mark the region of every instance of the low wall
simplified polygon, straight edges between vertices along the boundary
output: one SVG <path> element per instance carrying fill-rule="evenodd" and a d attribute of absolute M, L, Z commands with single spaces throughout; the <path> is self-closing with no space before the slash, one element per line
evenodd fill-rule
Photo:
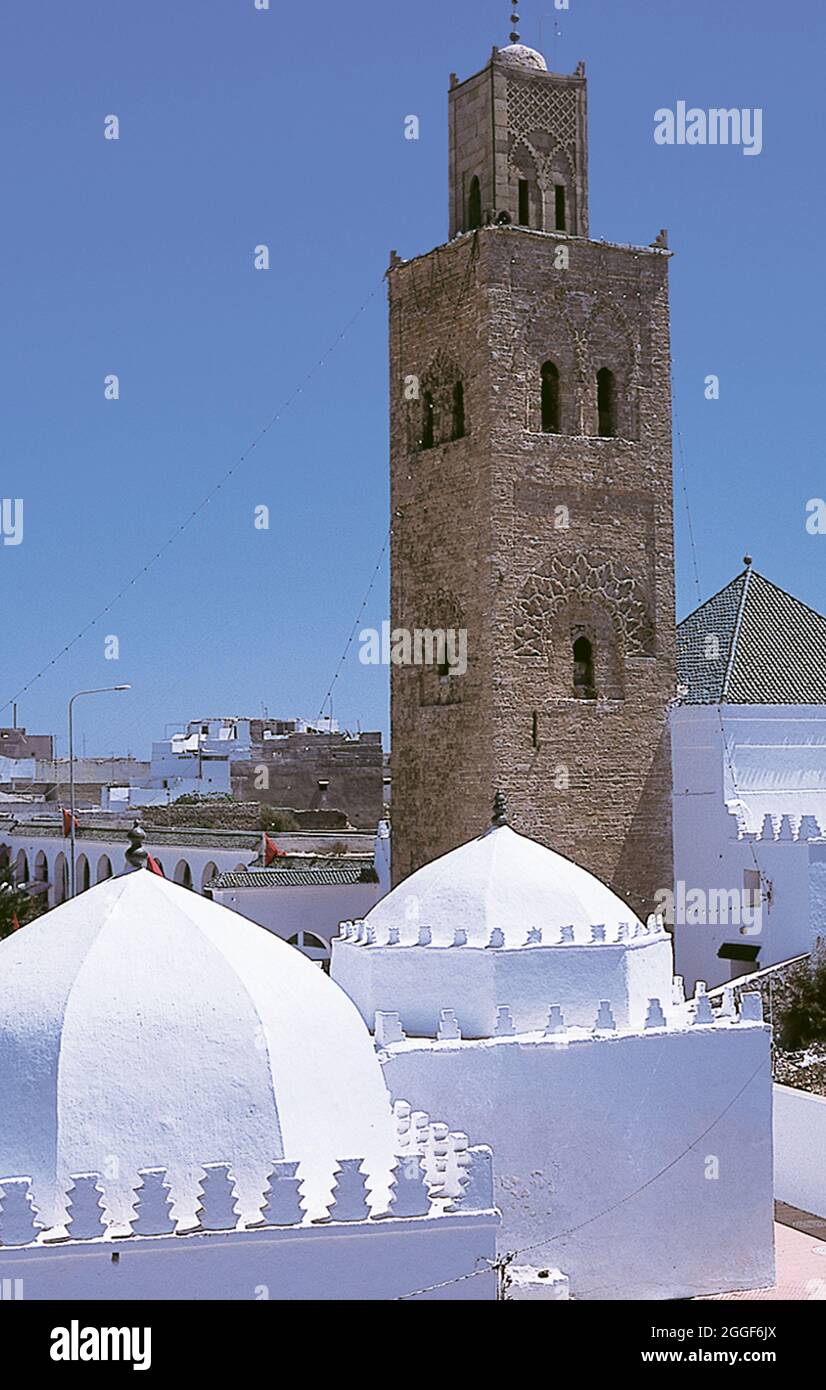
<path fill-rule="evenodd" d="M 774 1147 L 775 1163 L 774 1190 L 776 1199 L 821 1217 L 826 1217 L 826 1097 L 782 1085 L 774 1084 Z"/>

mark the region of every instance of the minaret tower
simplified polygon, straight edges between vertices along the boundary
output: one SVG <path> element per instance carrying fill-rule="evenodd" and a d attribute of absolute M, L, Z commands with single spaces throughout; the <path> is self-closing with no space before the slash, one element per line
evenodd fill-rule
<path fill-rule="evenodd" d="M 666 714 L 675 692 L 675 646 L 667 236 L 644 248 L 589 239 L 585 68 L 568 75 L 550 73 L 541 54 L 520 44 L 514 27 L 510 46 L 494 51 L 483 71 L 450 85 L 450 241 L 425 255 L 405 262 L 393 253 L 388 274 L 390 307 L 392 516 L 391 627 L 467 631 L 467 662 L 392 666 L 393 881 L 476 834 L 496 789 L 506 790 L 513 825 L 601 876 L 641 914 L 653 909 L 655 891 L 672 883 L 670 755 Z"/>

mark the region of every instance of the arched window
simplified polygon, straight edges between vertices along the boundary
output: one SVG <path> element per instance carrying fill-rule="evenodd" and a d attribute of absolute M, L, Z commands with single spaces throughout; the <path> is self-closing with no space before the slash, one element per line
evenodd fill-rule
<path fill-rule="evenodd" d="M 109 855 L 103 854 L 98 861 L 96 874 L 97 882 L 102 883 L 112 877 L 112 867 Z"/>
<path fill-rule="evenodd" d="M 181 859 L 178 863 L 174 872 L 174 881 L 185 888 L 191 890 L 193 886 L 192 873 L 189 865 L 187 861 Z"/>
<path fill-rule="evenodd" d="M 590 640 L 584 636 L 578 636 L 573 643 L 573 682 L 574 692 L 577 697 L 585 699 L 592 699 L 596 698 L 594 675 L 593 648 Z"/>
<path fill-rule="evenodd" d="M 482 219 L 480 182 L 478 176 L 473 176 L 470 182 L 468 198 L 468 206 L 467 223 L 469 231 L 481 227 Z"/>
<path fill-rule="evenodd" d="M 432 392 L 424 392 L 423 401 L 422 434 L 421 445 L 423 449 L 432 448 L 434 443 L 434 405 Z"/>
<path fill-rule="evenodd" d="M 201 883 L 201 893 L 205 894 L 211 881 L 218 876 L 218 872 L 217 865 L 213 862 L 209 862 L 205 867 L 202 874 Z"/>
<path fill-rule="evenodd" d="M 558 367 L 552 362 L 548 361 L 541 367 L 541 423 L 542 431 L 548 433 L 560 433 L 560 395 Z"/>
<path fill-rule="evenodd" d="M 457 382 L 453 387 L 452 439 L 456 440 L 465 437 L 465 411 L 463 383 Z"/>
<path fill-rule="evenodd" d="M 567 230 L 566 223 L 566 190 L 564 184 L 554 184 L 554 207 L 555 229 L 563 232 Z"/>
<path fill-rule="evenodd" d="M 18 886 L 26 885 L 29 880 L 29 870 L 27 857 L 24 850 L 20 850 L 16 858 L 15 871 L 15 881 Z"/>
<path fill-rule="evenodd" d="M 288 938 L 288 944 L 295 946 L 311 960 L 318 964 L 325 973 L 329 973 L 330 963 L 330 949 L 327 943 L 315 934 L 309 931 L 300 931 Z"/>
<path fill-rule="evenodd" d="M 62 904 L 69 898 L 69 880 L 68 863 L 62 851 L 56 858 L 53 873 L 53 898 L 55 907 Z"/>
<path fill-rule="evenodd" d="M 518 222 L 521 226 L 530 227 L 531 185 L 529 180 L 522 178 L 518 180 Z"/>
<path fill-rule="evenodd" d="M 88 859 L 85 854 L 81 854 L 76 861 L 75 870 L 76 893 L 81 893 L 87 891 L 90 886 L 90 868 Z"/>
<path fill-rule="evenodd" d="M 598 435 L 602 437 L 614 437 L 616 432 L 615 407 L 615 385 L 613 372 L 606 368 L 601 368 L 597 374 Z"/>

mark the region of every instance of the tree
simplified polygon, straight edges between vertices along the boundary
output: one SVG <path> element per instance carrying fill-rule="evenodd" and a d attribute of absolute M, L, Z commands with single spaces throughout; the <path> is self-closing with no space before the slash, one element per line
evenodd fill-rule
<path fill-rule="evenodd" d="M 795 1051 L 819 1042 L 826 1042 L 826 947 L 822 947 L 795 969 L 784 983 L 780 999 L 775 1002 L 774 1019 L 777 1042 L 782 1049 Z"/>
<path fill-rule="evenodd" d="M 16 925 L 23 926 L 38 914 L 37 905 L 27 891 L 16 884 L 13 871 L 10 867 L 1 867 L 0 872 L 0 941 L 8 936 L 16 929 Z"/>

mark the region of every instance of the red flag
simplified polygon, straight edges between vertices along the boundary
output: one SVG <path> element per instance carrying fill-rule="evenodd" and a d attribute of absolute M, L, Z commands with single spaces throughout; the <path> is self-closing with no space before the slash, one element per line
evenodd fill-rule
<path fill-rule="evenodd" d="M 76 832 L 80 830 L 80 825 L 76 816 L 73 818 L 70 812 L 62 808 L 63 830 L 63 836 L 67 837 L 71 834 L 72 822 L 74 818 L 74 827 Z"/>
<path fill-rule="evenodd" d="M 264 832 L 264 867 L 269 866 L 276 857 L 284 856 L 286 852 L 280 849 L 274 841 Z"/>
<path fill-rule="evenodd" d="M 20 929 L 20 924 L 18 919 L 16 913 L 13 913 L 12 918 L 12 928 L 14 932 Z"/>
<path fill-rule="evenodd" d="M 159 863 L 151 854 L 147 852 L 147 867 L 149 871 L 161 877 L 166 877 Z"/>

